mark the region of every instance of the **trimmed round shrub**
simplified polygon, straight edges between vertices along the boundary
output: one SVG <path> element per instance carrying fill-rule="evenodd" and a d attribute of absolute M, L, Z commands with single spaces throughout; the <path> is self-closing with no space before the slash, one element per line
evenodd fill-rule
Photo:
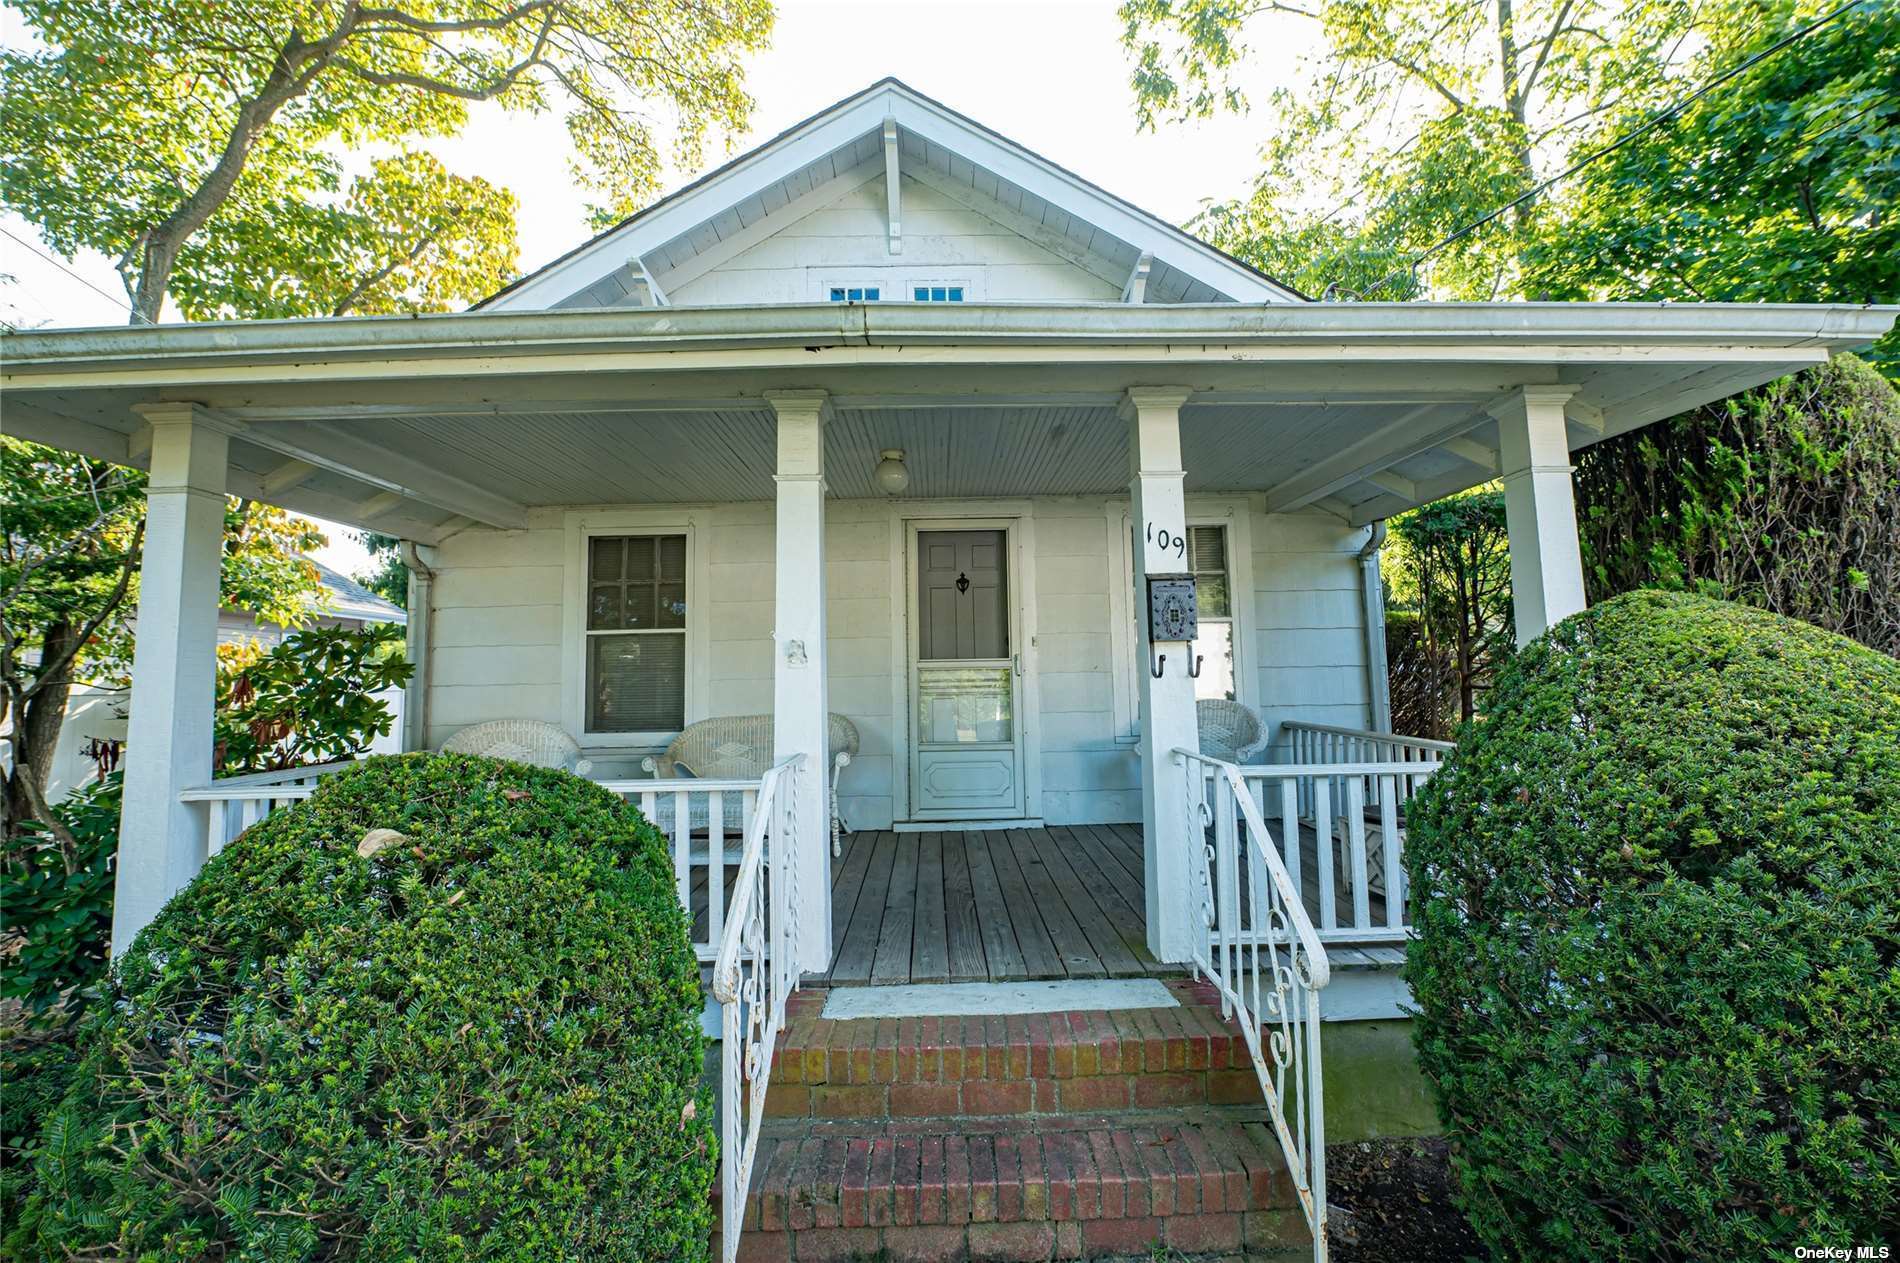
<path fill-rule="evenodd" d="M 1900 663 L 1805 623 L 1701 597 L 1638 591 L 1564 621 L 1509 664 L 1441 770 L 1412 804 L 1406 854 L 1418 931 L 1405 969 L 1419 1008 L 1414 1030 L 1422 1068 L 1435 1087 L 1470 1221 L 1503 1258 L 1580 1260 L 1794 1258 L 1794 1247 L 1892 1242 L 1900 1202 Z"/>
<path fill-rule="evenodd" d="M 89 1034 L 78 1080 L 43 1135 L 27 1224 L 44 1257 L 411 1260 L 704 1258 L 715 1156 L 702 1074 L 699 976 L 662 838 L 619 798 L 569 774 L 468 756 L 417 755 L 368 761 L 327 781 L 309 801 L 264 819 L 212 860 L 137 938 L 116 970 L 114 995 Z"/>

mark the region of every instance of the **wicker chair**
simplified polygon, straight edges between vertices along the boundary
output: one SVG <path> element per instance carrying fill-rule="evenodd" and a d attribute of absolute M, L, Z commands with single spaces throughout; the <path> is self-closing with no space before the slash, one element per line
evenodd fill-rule
<path fill-rule="evenodd" d="M 689 724 L 658 757 L 643 758 L 642 769 L 659 778 L 739 779 L 757 780 L 773 766 L 773 717 L 769 714 L 706 719 Z M 831 759 L 829 812 L 834 856 L 842 852 L 840 841 L 844 827 L 838 797 L 838 782 L 843 769 L 861 748 L 858 730 L 850 720 L 833 712 L 829 717 L 828 743 Z M 696 803 L 690 824 L 693 829 L 705 828 L 703 799 Z"/>
<path fill-rule="evenodd" d="M 441 751 L 500 758 L 548 768 L 561 768 L 583 777 L 592 772 L 592 761 L 582 758 L 579 746 L 565 731 L 555 725 L 539 721 L 513 719 L 485 722 L 461 729 L 442 744 Z"/>
<path fill-rule="evenodd" d="M 1239 764 L 1248 762 L 1251 757 L 1264 749 L 1268 742 L 1259 719 L 1252 709 L 1238 702 L 1225 700 L 1199 700 L 1197 704 L 1197 720 L 1200 751 L 1207 756 Z"/>

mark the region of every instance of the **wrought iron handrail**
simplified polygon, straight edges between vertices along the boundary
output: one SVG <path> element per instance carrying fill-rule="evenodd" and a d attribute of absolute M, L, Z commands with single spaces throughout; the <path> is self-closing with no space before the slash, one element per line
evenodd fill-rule
<path fill-rule="evenodd" d="M 787 998 L 799 985 L 797 859 L 797 768 L 805 756 L 798 753 L 778 762 L 761 780 L 712 977 L 712 992 L 722 1006 L 721 1147 L 721 1247 L 726 1263 L 736 1259 L 777 1038 L 784 1025 Z"/>
<path fill-rule="evenodd" d="M 1183 787 L 1203 850 L 1191 865 L 1195 908 L 1194 965 L 1217 986 L 1224 1016 L 1236 1021 L 1252 1058 L 1289 1171 L 1313 1236 L 1315 1263 L 1324 1263 L 1328 1253 L 1320 997 L 1330 978 L 1329 958 L 1237 765 L 1178 748 L 1172 753 L 1184 770 Z"/>

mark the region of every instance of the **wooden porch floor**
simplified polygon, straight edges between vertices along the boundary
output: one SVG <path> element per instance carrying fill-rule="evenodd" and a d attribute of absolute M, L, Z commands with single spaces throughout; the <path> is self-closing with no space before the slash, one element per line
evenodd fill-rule
<path fill-rule="evenodd" d="M 819 986 L 1180 975 L 1188 966 L 1156 961 L 1147 949 L 1141 830 L 1138 825 L 1114 824 L 989 831 L 904 833 L 869 831 L 846 834 L 841 855 L 832 861 L 833 967 L 828 973 L 806 975 Z M 1310 825 L 1302 825 L 1303 902 L 1315 925 L 1321 922 L 1317 890 L 1317 837 Z M 1336 964 L 1392 963 L 1394 951 L 1334 941 L 1328 948 Z M 698 862 L 691 891 L 696 941 L 708 936 L 707 869 Z M 1335 861 L 1335 900 L 1341 925 L 1353 923 L 1344 855 Z M 1381 882 L 1369 894 L 1370 925 L 1383 926 L 1387 911 Z M 729 899 L 739 852 L 728 846 L 725 887 Z"/>
<path fill-rule="evenodd" d="M 833 968 L 828 974 L 807 976 L 812 981 L 839 985 L 1176 975 L 1181 968 L 1156 962 L 1147 950 L 1141 836 L 1137 826 L 1093 825 L 1016 830 L 926 833 L 860 832 L 846 836 L 842 856 L 833 861 Z"/>

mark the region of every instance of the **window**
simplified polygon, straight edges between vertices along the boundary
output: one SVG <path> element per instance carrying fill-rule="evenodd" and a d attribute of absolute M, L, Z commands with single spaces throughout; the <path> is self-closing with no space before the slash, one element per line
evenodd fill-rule
<path fill-rule="evenodd" d="M 912 288 L 913 302 L 942 302 L 960 303 L 964 301 L 965 286 L 961 284 L 927 283 L 919 283 Z"/>
<path fill-rule="evenodd" d="M 1235 696 L 1235 652 L 1234 619 L 1226 529 L 1217 525 L 1188 527 L 1187 563 L 1195 583 L 1199 634 L 1192 651 L 1203 659 L 1200 676 L 1195 680 L 1196 699 L 1234 700 Z"/>
<path fill-rule="evenodd" d="M 841 303 L 846 302 L 875 302 L 880 300 L 880 286 L 833 286 L 828 289 L 829 301 Z"/>
<path fill-rule="evenodd" d="M 684 727 L 688 604 L 686 535 L 657 535 L 593 536 L 587 541 L 587 584 L 584 634 L 585 676 L 585 731 L 592 733 L 673 733 Z"/>

